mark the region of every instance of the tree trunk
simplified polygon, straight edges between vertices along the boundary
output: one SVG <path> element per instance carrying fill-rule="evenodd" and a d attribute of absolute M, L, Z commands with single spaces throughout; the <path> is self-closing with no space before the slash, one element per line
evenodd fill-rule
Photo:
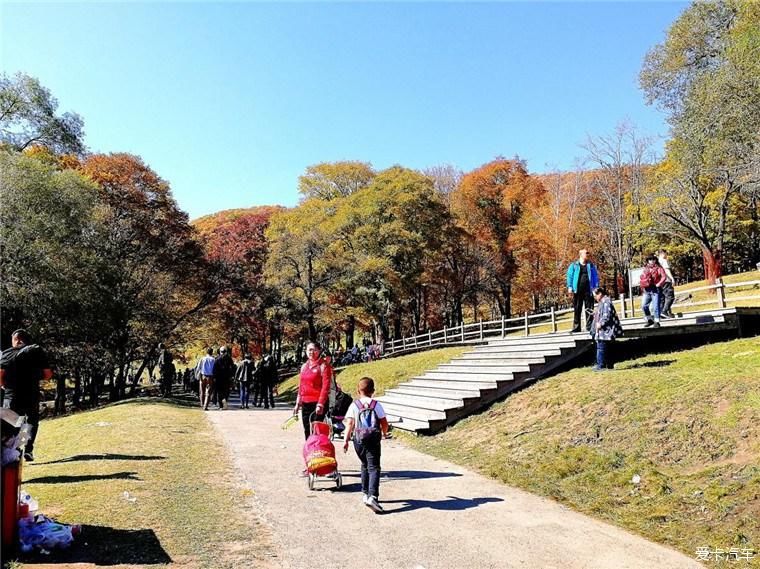
<path fill-rule="evenodd" d="M 356 316 L 350 314 L 347 318 L 347 324 L 345 333 L 345 337 L 346 349 L 349 350 L 354 346 L 355 317 Z"/>
<path fill-rule="evenodd" d="M 722 264 L 721 251 L 713 250 L 703 246 L 702 249 L 704 270 L 705 278 L 710 284 L 714 284 L 718 278 L 722 276 Z"/>
<path fill-rule="evenodd" d="M 80 408 L 81 403 L 82 391 L 82 383 L 81 372 L 80 368 L 76 367 L 74 369 L 74 390 L 72 403 L 74 408 Z"/>

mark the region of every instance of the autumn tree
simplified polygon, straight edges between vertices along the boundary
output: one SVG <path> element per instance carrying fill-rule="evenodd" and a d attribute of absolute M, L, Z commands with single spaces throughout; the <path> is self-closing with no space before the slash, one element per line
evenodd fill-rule
<path fill-rule="evenodd" d="M 376 174 L 370 163 L 355 161 L 339 161 L 337 162 L 327 162 L 309 166 L 304 174 L 299 177 L 298 190 L 305 198 L 316 198 L 329 201 L 341 197 L 346 197 L 363 188 L 368 186 Z"/>
<path fill-rule="evenodd" d="M 667 112 L 673 138 L 669 145 L 666 162 L 658 173 L 659 183 L 655 190 L 663 207 L 661 215 L 671 229 L 698 245 L 702 250 L 706 279 L 713 280 L 721 275 L 726 238 L 730 230 L 730 220 L 741 203 L 752 203 L 751 222 L 757 224 L 757 197 L 760 175 L 760 87 L 756 78 L 760 75 L 758 51 L 760 47 L 760 8 L 757 3 L 736 0 L 697 2 L 688 7 L 671 27 L 664 42 L 656 46 L 647 54 L 640 76 L 641 86 L 649 100 Z"/>
<path fill-rule="evenodd" d="M 474 236 L 488 260 L 489 273 L 494 282 L 492 294 L 500 313 L 505 316 L 511 316 L 512 287 L 517 268 L 517 262 L 510 239 L 521 218 L 524 210 L 541 202 L 543 191 L 541 183 L 529 174 L 524 163 L 518 159 L 509 160 L 498 158 L 465 175 L 452 197 L 453 209 L 463 227 Z"/>

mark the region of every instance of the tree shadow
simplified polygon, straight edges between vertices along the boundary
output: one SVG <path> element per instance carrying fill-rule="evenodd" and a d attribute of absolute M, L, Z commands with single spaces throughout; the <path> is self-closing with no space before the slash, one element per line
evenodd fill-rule
<path fill-rule="evenodd" d="M 382 505 L 393 504 L 404 504 L 402 507 L 390 509 L 386 508 L 385 514 L 400 513 L 426 508 L 443 511 L 460 511 L 477 507 L 487 503 L 500 502 L 505 501 L 501 498 L 491 497 L 476 498 L 470 499 L 449 496 L 445 500 L 421 500 L 417 499 L 395 500 L 383 500 Z"/>
<path fill-rule="evenodd" d="M 655 368 L 666 367 L 676 362 L 678 360 L 671 359 L 667 360 L 661 360 L 649 362 L 638 363 L 633 365 L 627 366 L 622 366 L 618 369 L 628 369 L 651 368 Z"/>
<path fill-rule="evenodd" d="M 24 484 L 48 484 L 69 483 L 84 482 L 100 480 L 112 480 L 116 479 L 131 480 L 142 480 L 138 477 L 136 472 L 118 472 L 111 474 L 81 475 L 75 476 L 68 476 L 64 475 L 56 476 L 46 476 L 24 480 Z"/>
<path fill-rule="evenodd" d="M 37 462 L 29 464 L 29 466 L 44 465 L 75 462 L 77 461 L 100 460 L 121 460 L 144 461 L 164 460 L 167 458 L 163 456 L 135 455 L 131 455 L 107 453 L 105 454 L 88 454 L 76 455 L 57 460 L 45 462 Z"/>
<path fill-rule="evenodd" d="M 154 531 L 149 529 L 130 530 L 99 526 L 84 525 L 80 534 L 69 549 L 55 550 L 48 555 L 36 553 L 21 555 L 21 561 L 25 563 L 64 564 L 87 563 L 99 566 L 128 565 L 150 565 L 171 563 L 172 559 L 162 547 Z"/>

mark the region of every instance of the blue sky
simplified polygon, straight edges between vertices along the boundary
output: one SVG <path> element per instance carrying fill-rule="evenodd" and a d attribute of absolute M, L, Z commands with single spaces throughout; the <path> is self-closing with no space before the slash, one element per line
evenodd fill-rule
<path fill-rule="evenodd" d="M 498 156 L 522 156 L 534 172 L 571 167 L 583 152 L 578 146 L 588 135 L 609 134 L 620 120 L 629 119 L 645 133 L 664 136 L 668 131 L 662 113 L 646 105 L 636 80 L 645 51 L 661 40 L 686 3 L 540 3 L 177 3 L 2 3 L 0 63 L 5 73 L 22 71 L 39 78 L 60 101 L 60 111 L 73 110 L 85 119 L 86 143 L 92 151 L 137 153 L 170 184 L 181 207 L 194 217 L 222 209 L 276 203 L 290 206 L 298 202 L 297 179 L 309 164 L 346 159 L 368 161 L 379 169 L 398 164 L 419 169 L 447 162 L 467 171 Z"/>

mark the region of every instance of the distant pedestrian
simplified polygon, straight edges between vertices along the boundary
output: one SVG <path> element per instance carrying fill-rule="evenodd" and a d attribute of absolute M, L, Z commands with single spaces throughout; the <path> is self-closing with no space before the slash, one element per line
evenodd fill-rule
<path fill-rule="evenodd" d="M 169 397 L 171 394 L 171 389 L 175 369 L 173 363 L 173 357 L 170 351 L 165 347 L 163 343 L 159 343 L 158 348 L 159 352 L 158 357 L 159 379 L 160 390 L 163 397 Z"/>
<path fill-rule="evenodd" d="M 664 270 L 659 264 L 657 258 L 653 255 L 649 255 L 646 260 L 646 264 L 640 276 L 640 286 L 642 294 L 642 310 L 647 321 L 646 326 L 660 327 L 660 309 L 659 300 L 660 288 L 667 281 L 667 276 Z"/>
<path fill-rule="evenodd" d="M 671 308 L 675 298 L 674 286 L 675 282 L 668 260 L 668 254 L 666 250 L 660 249 L 658 253 L 658 262 L 665 272 L 667 279 L 660 288 L 660 298 L 659 302 L 660 308 L 660 316 L 662 319 L 675 318 L 675 316 L 672 312 Z"/>
<path fill-rule="evenodd" d="M 18 329 L 11 334 L 11 347 L 3 351 L 0 357 L 0 384 L 2 388 L 2 407 L 12 410 L 20 415 L 27 415 L 27 421 L 32 427 L 29 440 L 26 445 L 24 452 L 24 459 L 30 462 L 34 460 L 33 450 L 39 427 L 40 381 L 52 379 L 53 373 L 44 350 L 38 344 L 33 344 L 30 334 L 25 329 Z"/>
<path fill-rule="evenodd" d="M 219 354 L 214 364 L 214 384 L 218 407 L 221 411 L 228 409 L 228 400 L 231 383 L 235 373 L 235 365 L 227 348 L 223 345 L 219 350 Z"/>
<path fill-rule="evenodd" d="M 214 369 L 215 361 L 212 348 L 208 348 L 204 357 L 200 359 L 196 367 L 196 376 L 199 381 L 199 394 L 201 406 L 204 410 L 207 410 L 211 397 L 211 393 L 214 388 Z"/>
<path fill-rule="evenodd" d="M 236 381 L 238 382 L 240 393 L 241 408 L 245 409 L 249 408 L 250 391 L 253 381 L 255 366 L 250 353 L 246 353 L 242 362 L 238 365 L 235 376 Z"/>
<path fill-rule="evenodd" d="M 605 288 L 599 286 L 592 292 L 597 303 L 594 313 L 592 328 L 592 335 L 596 343 L 596 364 L 591 368 L 595 371 L 601 371 L 614 368 L 613 357 L 611 346 L 615 339 L 623 334 L 623 330 L 615 308 Z"/>
<path fill-rule="evenodd" d="M 268 353 L 264 355 L 259 367 L 259 378 L 260 400 L 264 405 L 265 408 L 274 408 L 274 389 L 277 383 L 278 376 L 276 363 L 272 355 Z"/>
<path fill-rule="evenodd" d="M 359 380 L 357 388 L 358 396 L 349 409 L 345 417 L 346 427 L 346 433 L 344 445 L 344 453 L 348 450 L 350 440 L 353 440 L 354 448 L 361 462 L 361 483 L 363 498 L 363 503 L 377 513 L 384 513 L 383 509 L 379 502 L 379 480 L 381 472 L 381 439 L 388 436 L 388 422 L 382 405 L 373 398 L 375 390 L 374 382 L 372 378 L 365 377 Z"/>
<path fill-rule="evenodd" d="M 585 310 L 584 329 L 590 332 L 591 328 L 594 303 L 591 291 L 599 286 L 599 278 L 597 268 L 591 260 L 587 249 L 580 249 L 579 254 L 579 259 L 569 265 L 566 276 L 566 284 L 569 293 L 573 295 L 574 320 L 572 332 L 581 332 L 581 318 Z"/>

